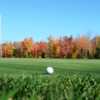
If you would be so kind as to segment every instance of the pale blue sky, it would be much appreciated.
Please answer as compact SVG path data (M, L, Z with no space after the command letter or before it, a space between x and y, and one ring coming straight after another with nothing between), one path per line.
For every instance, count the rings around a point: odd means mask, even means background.
M32 38L36 41L42 40L46 40L49 35L55 36L54 37L67 35L68 36L70 35L75 36L79 36L79 34L85 34L88 32L92 32L92 35L98 34L99 36L100 32L100 0L0 0L0 14L2 18L3 36L2 40L5 41L16 41L21 40L26 37L34 37Z

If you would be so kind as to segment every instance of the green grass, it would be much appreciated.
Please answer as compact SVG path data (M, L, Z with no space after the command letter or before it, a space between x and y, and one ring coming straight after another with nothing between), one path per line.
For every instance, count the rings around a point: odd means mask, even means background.
M100 100L100 82L99 82L90 75L84 76L81 77L77 75L73 75L69 76L68 74L63 74L52 77L51 76L43 77L39 76L41 75L24 76L18 77L8 76L4 77L0 77L0 100Z
M9 100L10 97L11 99L12 100L100 100L100 60L94 60L82 59L78 60L74 59L38 59L18 58L9 58L11 59L5 58L6 59L1 58L0 61L0 100ZM54 67L54 74L52 75L47 75L46 72L46 67L48 66L50 66Z
M83 73L81 74L91 73L96 75L100 77L100 60L93 60L83 59L85 60L81 59L79 60L73 59L36 59L32 58L34 59L28 58L8 58L10 59L6 58L1 58L0 61L0 73L1 75L8 74L18 75L23 74L30 74L39 73L37 74L43 75L45 72L47 66L51 66L54 67L55 72L54 74L72 73Z

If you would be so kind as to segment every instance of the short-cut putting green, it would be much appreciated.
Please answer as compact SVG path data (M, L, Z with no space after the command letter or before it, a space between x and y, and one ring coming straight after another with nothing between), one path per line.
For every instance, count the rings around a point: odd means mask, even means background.
M42 59L26 58L0 58L0 75L4 75L5 74L10 75L8 74L16 75L27 74L25 75L29 74L33 74L37 73L41 75L45 75L46 71L46 69L48 66L52 66L54 69L54 75L58 74L71 73L77 74L78 73L84 74L91 73L100 77L100 60L95 60L91 59L93 60L83 59L48 59L50 58L46 59Z

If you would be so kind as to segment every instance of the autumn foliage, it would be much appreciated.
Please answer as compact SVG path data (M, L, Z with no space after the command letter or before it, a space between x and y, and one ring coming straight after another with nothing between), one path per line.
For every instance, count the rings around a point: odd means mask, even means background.
M85 36L82 36L78 38L76 38L64 36L64 37L57 38L49 37L47 42L44 41L36 42L33 41L32 38L27 38L22 41L20 41L12 43L10 42L4 43L0 46L2 46L2 57L22 57L39 58L100 58L100 36L96 36L96 37L91 39Z

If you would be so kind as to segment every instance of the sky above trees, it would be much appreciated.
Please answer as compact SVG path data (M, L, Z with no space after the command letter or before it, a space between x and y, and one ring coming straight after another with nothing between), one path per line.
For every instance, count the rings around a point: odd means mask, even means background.
M46 40L49 35L56 37L67 35L68 36L72 35L73 36L77 36L85 34L86 35L100 35L100 27L99 29L100 23L100 0L0 0L0 13L2 24L0 25L2 28L2 34L3 32L2 39L4 41L17 41L21 40L26 37L33 37L35 41Z

